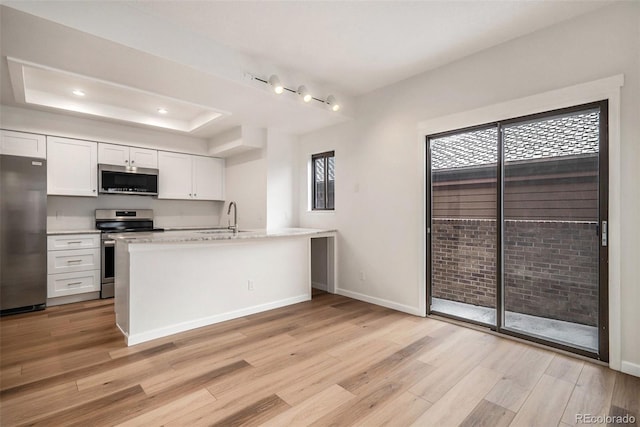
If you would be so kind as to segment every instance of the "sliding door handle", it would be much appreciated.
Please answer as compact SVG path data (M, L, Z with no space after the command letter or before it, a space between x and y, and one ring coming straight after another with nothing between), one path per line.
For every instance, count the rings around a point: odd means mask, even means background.
M602 232L601 237L601 245L604 247L606 247L608 243L608 239L607 234L608 234L607 221L602 221L602 225L601 228Z

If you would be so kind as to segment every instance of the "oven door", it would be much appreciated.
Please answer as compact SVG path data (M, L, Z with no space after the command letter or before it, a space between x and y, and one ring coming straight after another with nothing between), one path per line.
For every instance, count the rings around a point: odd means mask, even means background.
M109 298L114 297L115 267L115 240L111 239L104 239L102 242L101 267L101 298Z

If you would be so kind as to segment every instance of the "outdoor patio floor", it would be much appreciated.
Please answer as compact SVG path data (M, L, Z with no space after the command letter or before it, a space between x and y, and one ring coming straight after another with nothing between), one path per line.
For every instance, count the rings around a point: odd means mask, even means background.
M552 341L596 352L598 348L598 327L518 313L506 311L504 328ZM431 308L434 311L495 326L496 309L436 298L433 298Z

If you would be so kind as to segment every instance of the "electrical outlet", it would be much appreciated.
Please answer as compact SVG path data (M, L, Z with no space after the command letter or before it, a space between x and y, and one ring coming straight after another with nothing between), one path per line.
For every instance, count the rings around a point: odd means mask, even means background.
M254 281L252 280L248 280L247 284L248 288L249 291L253 291L254 289Z

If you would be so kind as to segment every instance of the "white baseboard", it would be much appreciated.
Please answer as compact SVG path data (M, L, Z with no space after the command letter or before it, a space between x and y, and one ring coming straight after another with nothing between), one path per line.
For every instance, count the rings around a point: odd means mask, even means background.
M310 294L302 295L264 304L254 306L220 314L206 317L144 332L135 334L125 335L126 341L128 346L133 345L174 334L197 328L211 325L217 323L249 315L290 305L310 300Z
M421 312L419 307L414 307L402 304L397 303L392 301L371 296L343 289L336 289L336 293L340 295L385 307L410 314L418 316L422 316Z
M621 361L621 372L622 372L638 377L640 377L640 365L625 361Z
M128 343L128 335L121 327L117 322L116 325L116 326L120 332L121 332L124 337L125 341L125 343Z
M320 290L327 291L328 289L328 287L326 283L312 282L312 288L318 289Z

